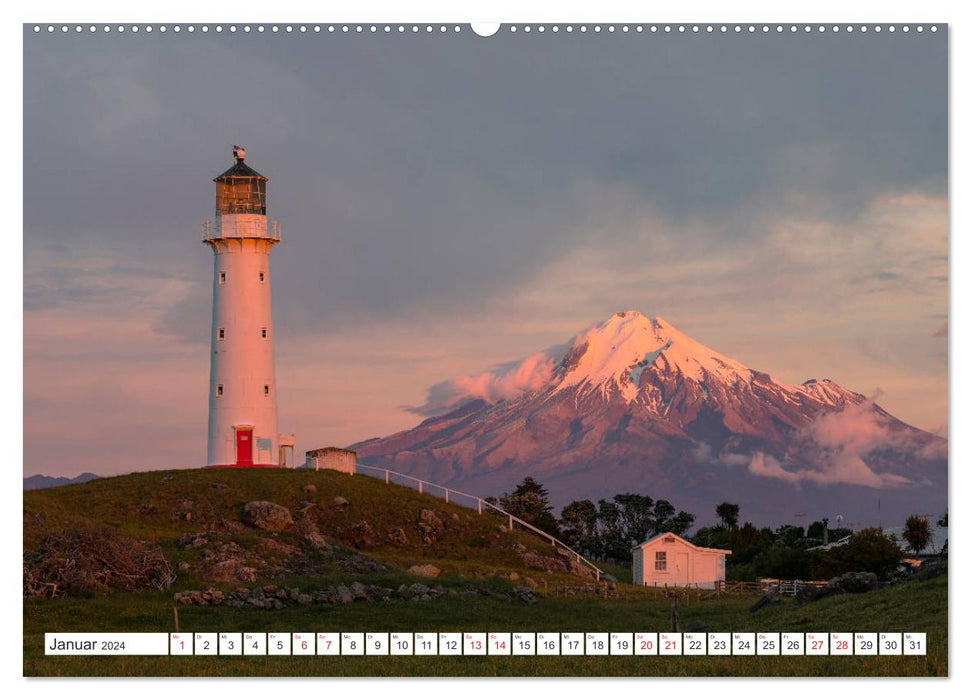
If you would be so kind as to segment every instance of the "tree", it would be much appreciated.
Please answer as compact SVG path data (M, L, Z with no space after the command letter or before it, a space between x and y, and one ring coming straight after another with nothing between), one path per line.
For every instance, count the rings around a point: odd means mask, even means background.
M733 529L737 527L740 510L739 505L727 502L724 502L716 506L716 514L725 528L729 529Z
M615 495L614 502L619 507L620 519L625 537L631 545L643 542L650 536L656 534L656 519L653 510L656 502L649 496L630 493Z
M590 499L572 502L562 509L559 525L563 534L564 541L575 549L593 554L596 545L597 527L597 507Z
M555 536L559 534L559 529L550 504L548 491L541 484L527 475L512 493L503 494L498 505L511 514L547 533Z
M929 523L926 517L922 517L918 515L910 515L905 522L905 528L902 534L903 538L908 544L913 552L918 556L929 545L931 538L931 531Z
M621 510L613 500L599 499L598 504L598 540L600 556L618 560L626 560L631 558L631 543L627 538L623 523Z

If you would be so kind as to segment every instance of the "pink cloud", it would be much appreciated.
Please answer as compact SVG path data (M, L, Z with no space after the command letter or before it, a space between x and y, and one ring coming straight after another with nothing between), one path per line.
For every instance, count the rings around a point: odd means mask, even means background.
M888 448L915 449L909 434L892 428L889 418L872 402L879 392L863 403L848 405L844 410L826 413L801 431L800 438L811 442L817 449L817 466L813 468L786 468L772 456L756 452L748 466L749 472L755 475L780 479L791 483L808 482L822 485L843 484L883 488L911 484L911 480L901 475L876 472L865 459L876 450Z
M550 381L554 369L562 358L563 348L557 347L533 355L520 362L501 365L488 372L476 375L461 376L437 384L429 388L425 405L405 408L410 412L428 416L444 413L472 400L481 399L491 403L515 399L538 390Z

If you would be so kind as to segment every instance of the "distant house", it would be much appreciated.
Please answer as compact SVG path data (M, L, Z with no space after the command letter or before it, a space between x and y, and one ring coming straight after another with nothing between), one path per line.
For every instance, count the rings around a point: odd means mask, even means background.
M672 533L668 532L633 547L633 583L648 586L687 586L714 589L719 581L725 581L725 558L732 550L699 547Z
M351 474L356 474L356 452L335 447L326 447L306 452L306 467L316 469L329 469Z

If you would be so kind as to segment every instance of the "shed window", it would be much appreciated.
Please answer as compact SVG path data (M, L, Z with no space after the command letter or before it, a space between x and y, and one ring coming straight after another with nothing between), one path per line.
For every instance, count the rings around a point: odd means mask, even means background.
M655 571L666 571L667 567L666 552L664 551L659 551L655 553Z

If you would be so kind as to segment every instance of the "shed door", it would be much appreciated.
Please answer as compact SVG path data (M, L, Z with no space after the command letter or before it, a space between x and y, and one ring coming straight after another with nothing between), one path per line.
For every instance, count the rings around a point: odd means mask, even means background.
M238 465L253 465L253 449L252 438L253 428L236 429L236 461Z
M689 552L677 552L677 568L679 581L686 583L691 581L689 569Z

